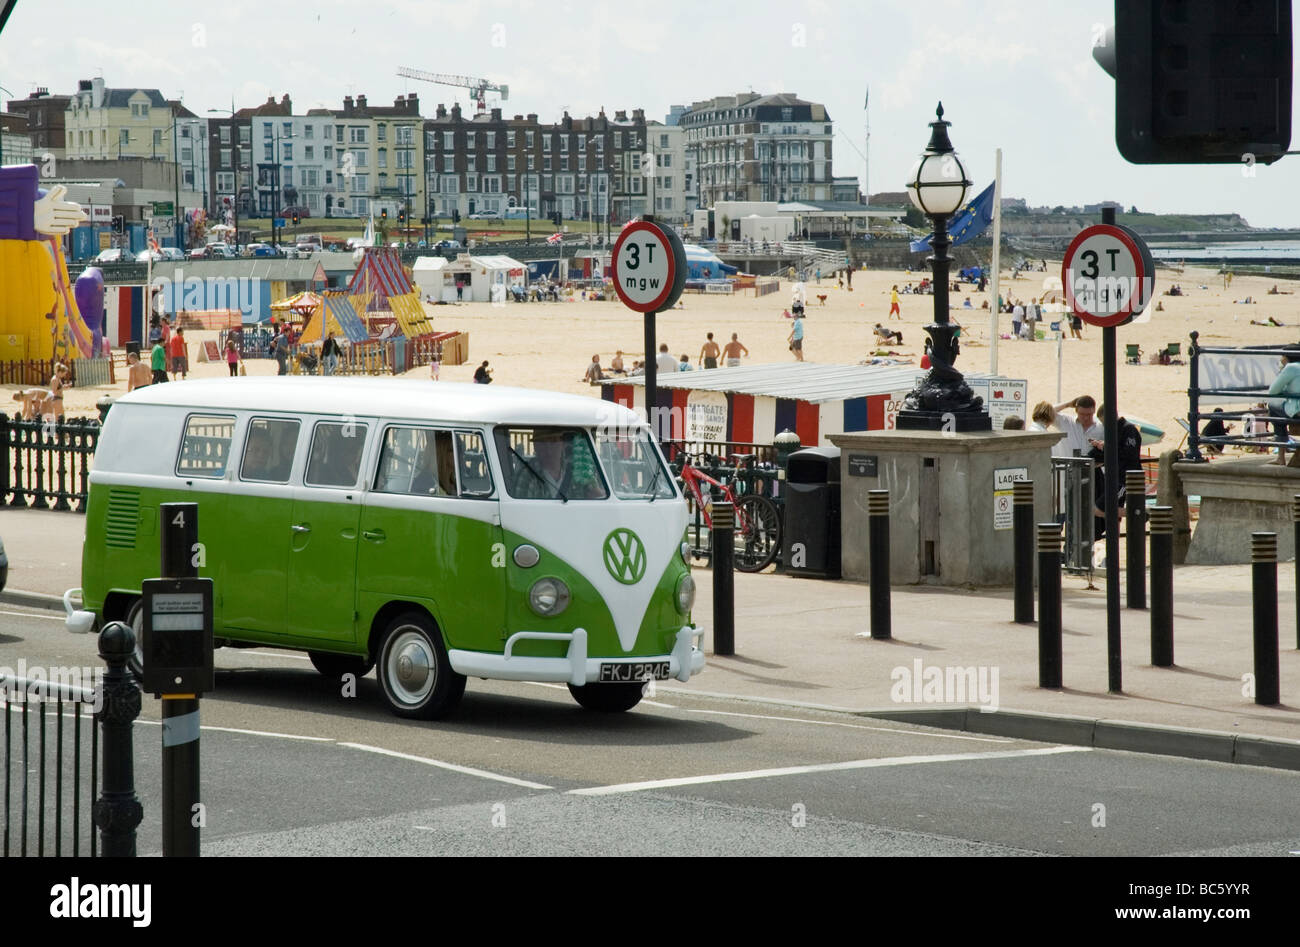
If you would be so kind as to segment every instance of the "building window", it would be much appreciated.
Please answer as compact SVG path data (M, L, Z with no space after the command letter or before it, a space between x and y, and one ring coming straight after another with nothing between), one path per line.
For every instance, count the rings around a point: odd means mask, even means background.
M458 177L453 175L443 177L443 183L442 192L449 195L456 195L459 191L459 181Z
M382 168L387 168L387 149L383 148L378 149L377 167Z
M450 154L445 154L443 157L443 168L444 172L450 172L454 171L454 156Z
M514 130L507 130L506 135L506 143L508 148L515 148L516 144L516 134Z
M527 170L531 171L535 171L535 156L531 153L526 156L527 158Z
M549 192L553 191L552 175L544 174L541 179L542 183L541 187L542 191Z
M485 170L489 172L496 172L496 157L493 153L486 156L486 165Z
M387 126L383 123L379 123L377 126L377 141L387 141Z
M314 160L314 150L313 146L305 145L304 148L304 160Z
M662 166L665 168L671 167L671 154L662 155Z
M454 149L454 132L448 131L443 131L443 149L449 151Z
M474 172L477 170L476 163L476 155L472 154L468 154L466 157L466 170L469 172Z
M264 145L264 160L271 163L274 159L273 150L273 144L267 141Z
M568 136L562 136L560 139L560 149L561 153L568 153L570 141Z
M543 160L543 170L549 171L552 167L552 160L550 156L546 155Z
M336 127L336 143L344 143L344 126L340 125Z
M478 188L478 174L467 174L465 179L467 192L476 192Z
M617 131L613 133L613 145L615 149L622 149L622 133Z
M228 125L221 125L218 130L219 140L220 144L230 144L231 140L231 127Z
M120 147L129 147L130 135L128 129L120 129Z
M495 132L490 131L485 133L486 141L486 147L489 151L495 149Z
M314 138L314 126L309 124L304 126L304 138L310 140Z
M228 149L222 149L220 152L220 166L224 168L231 168L231 151Z
M293 143L287 142L282 145L283 160L288 161L293 161Z
M323 159L327 161L332 160L333 156L333 148L329 145L324 145L323 148Z
M331 185L333 182L333 175L332 170L326 169L324 173L324 180L326 185Z
M363 126L353 126L349 128L350 142L354 144L363 144L367 143L367 129Z
M566 154L561 156L560 163L560 170L565 171L569 171L569 156Z
M526 143L526 148L531 149L534 147L534 131L528 130L525 135Z
M506 156L507 164L507 171L514 172L516 169L516 157L513 153Z
M542 149L544 153L549 153L552 148L552 135L545 135L542 140Z

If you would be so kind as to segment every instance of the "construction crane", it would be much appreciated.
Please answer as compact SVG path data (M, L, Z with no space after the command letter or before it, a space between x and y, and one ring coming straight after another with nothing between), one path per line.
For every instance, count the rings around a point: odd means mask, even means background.
M476 98L477 114L486 111L486 92L499 92L502 101L508 100L508 86L504 84L493 84L489 80L475 77L434 73L407 67L399 67L396 74L403 77L456 87L470 89Z

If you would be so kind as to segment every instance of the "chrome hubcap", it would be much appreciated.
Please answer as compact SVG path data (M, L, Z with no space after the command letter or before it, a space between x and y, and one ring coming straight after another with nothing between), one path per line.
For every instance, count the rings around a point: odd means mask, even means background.
M389 650L386 665L386 678L394 695L404 703L417 704L427 697L436 682L436 668L434 656L429 643L422 634L414 630L401 630L396 636Z

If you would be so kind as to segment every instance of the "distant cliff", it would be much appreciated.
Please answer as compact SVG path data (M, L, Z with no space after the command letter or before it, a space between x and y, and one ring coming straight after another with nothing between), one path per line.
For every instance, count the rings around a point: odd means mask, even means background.
M1133 214L1120 212L1116 216L1116 221L1142 234L1173 234L1206 232L1251 231L1249 223L1239 214L1189 215ZM1009 236L1056 236L1073 235L1085 227L1101 222L1101 214L1073 213L1060 213L1044 214L1004 212L1002 219L1002 234Z

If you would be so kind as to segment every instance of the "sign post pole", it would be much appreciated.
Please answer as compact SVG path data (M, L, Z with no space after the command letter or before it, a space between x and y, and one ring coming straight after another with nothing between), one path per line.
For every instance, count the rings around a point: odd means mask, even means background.
M1103 329L1103 402L1105 406L1103 457L1104 471L1108 684L1110 693L1122 693L1119 548L1119 489L1123 478L1119 468L1116 328L1132 320L1144 310L1153 295L1154 261L1143 240L1130 229L1116 225L1114 207L1104 207L1101 225L1086 228L1073 239L1063 261L1062 280L1068 313Z

